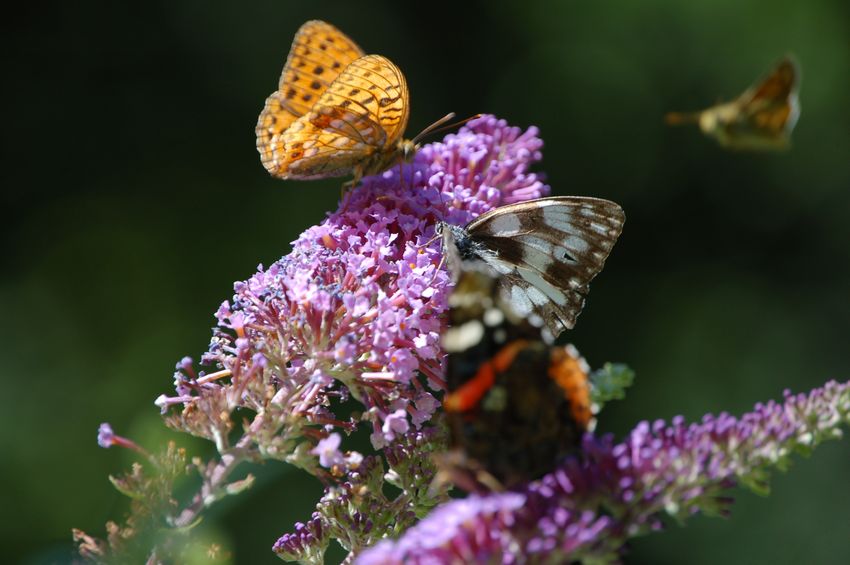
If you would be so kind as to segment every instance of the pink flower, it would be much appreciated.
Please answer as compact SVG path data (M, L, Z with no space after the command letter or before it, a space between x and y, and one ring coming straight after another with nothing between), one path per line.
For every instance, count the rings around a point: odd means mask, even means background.
M319 441L315 448L310 453L319 456L319 460L321 467L330 468L336 465L344 464L345 459L343 455L339 450L341 442L341 436L337 433L332 433L327 437Z

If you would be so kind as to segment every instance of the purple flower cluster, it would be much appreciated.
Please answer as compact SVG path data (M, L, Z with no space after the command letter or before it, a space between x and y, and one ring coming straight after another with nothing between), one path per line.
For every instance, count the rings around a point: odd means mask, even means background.
M360 420L371 423L371 443L379 450L430 419L439 404L433 393L444 388L440 340L450 280L441 262L440 242L433 238L437 221L461 224L492 208L510 202L544 196L549 190L528 168L540 158L541 143L534 127L524 132L492 117L481 117L445 140L421 148L412 164L367 179L349 195L342 209L300 235L290 254L235 286L235 296L217 311L218 328L201 364L218 369L212 374L195 374L190 359L178 364L175 397L161 396L156 403L166 412L173 404L184 407L181 416L170 417L169 424L220 443L229 431L222 416L244 406L262 415L263 421L251 425L269 441L257 440L267 454L310 468L301 455L319 455L325 464L342 458L324 443L321 452L311 450L335 428L349 432L357 426L357 420L341 421L331 412L332 401L358 400L364 407ZM301 436L308 436L308 446L298 443ZM298 448L298 461L291 460Z
M754 410L737 419L727 414L703 417L702 422L688 425L680 416L669 422L640 423L622 443L616 444L609 438L585 437L582 458L571 459L556 471L518 491L470 498L446 503L395 541L386 540L361 554L357 563L370 564L471 562L616 562L626 539L661 528L663 514L683 519L697 512L726 515L732 499L723 496L725 490L737 484L764 490L770 467L784 468L793 451L806 453L821 441L841 437L841 425L850 422L850 383L831 382L807 394L793 395L786 391L784 401L756 405Z
M321 563L330 540L336 540L353 556L382 539L396 537L412 525L439 501L446 501L445 488L433 493L431 487L436 468L431 456L436 450L445 450L445 437L439 428L430 427L406 434L383 451L391 471L386 472L380 458L376 456L365 456L358 465L347 467L344 479L337 484L327 487L310 520L305 523L296 523L293 532L282 535L273 546L273 550L280 558L290 561ZM394 497L386 496L384 483L391 483L401 494Z

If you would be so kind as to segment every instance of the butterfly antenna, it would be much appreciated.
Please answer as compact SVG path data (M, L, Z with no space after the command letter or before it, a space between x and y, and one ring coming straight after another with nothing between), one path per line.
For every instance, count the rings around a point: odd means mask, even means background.
M445 125L444 124L455 117L456 113L452 112L441 118L427 127L418 134L412 141L415 144L419 143L422 139L428 135L455 128L481 116L483 114L476 114L460 121L451 124Z
M669 125L681 125L685 124L698 123L701 115L700 112L689 113L672 112L665 114L664 119L665 123Z

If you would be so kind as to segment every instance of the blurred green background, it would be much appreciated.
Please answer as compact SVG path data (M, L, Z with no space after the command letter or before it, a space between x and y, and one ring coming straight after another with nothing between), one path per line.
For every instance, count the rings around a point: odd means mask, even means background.
M622 435L639 420L748 410L755 402L779 397L783 389L806 390L833 378L850 379L847 331L850 320L850 6L846 0L663 0L591 2L288 2L214 3L197 1L23 4L3 18L5 77L2 165L3 254L0 288L2 367L2 490L4 562L61 563L69 559L71 526L101 535L106 519L121 519L127 504L106 480L131 464L130 454L96 447L97 424L109 420L117 431L152 447L174 437L197 454L208 448L163 430L153 399L171 390L173 364L185 354L198 358L208 342L213 313L237 281L288 252L292 239L336 206L339 182L281 182L268 177L255 152L253 127L266 96L274 89L294 32L307 19L320 18L336 24L368 51L387 55L406 72L412 96L411 134L447 112L492 112L520 126L538 125L546 144L542 165L555 194L600 195L623 204L629 221L577 327L569 336L595 367L609 360L629 363L639 376L626 401L608 405L599 428ZM850 563L850 442L829 443L776 479L768 499L741 491L731 520L700 518L632 543L626 563ZM728 153L693 129L668 129L661 120L668 110L694 110L735 96L789 50L802 63L801 116L790 152L778 154ZM278 465L265 465L253 491L216 507L203 532L221 541L239 563L275 563L270 545L297 520L308 518L320 490L318 482Z

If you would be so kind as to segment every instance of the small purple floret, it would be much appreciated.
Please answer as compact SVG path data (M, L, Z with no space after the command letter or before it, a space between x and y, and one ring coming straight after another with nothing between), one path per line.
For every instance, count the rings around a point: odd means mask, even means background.
M114 445L115 441L115 436L110 424L108 423L103 423L98 427L98 432L97 441L99 446L103 448L108 448Z

